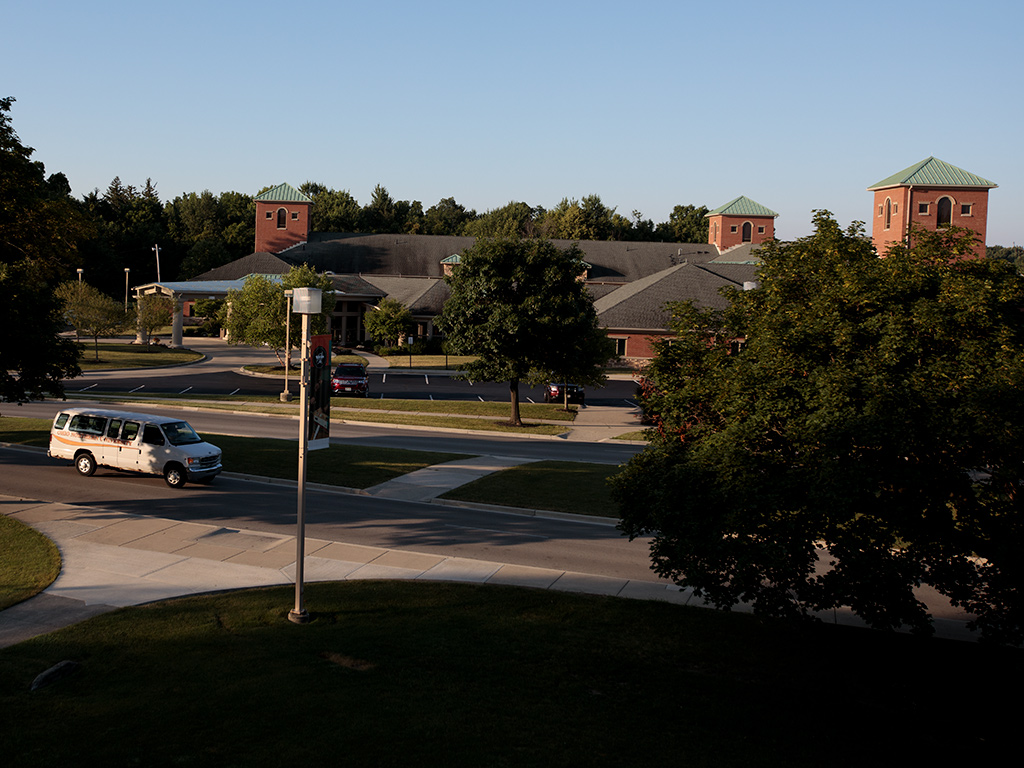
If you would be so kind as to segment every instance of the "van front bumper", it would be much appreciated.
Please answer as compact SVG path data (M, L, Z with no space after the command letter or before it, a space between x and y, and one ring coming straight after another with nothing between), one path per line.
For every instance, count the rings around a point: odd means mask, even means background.
M190 467L186 468L187 476L188 480L192 482L201 482L205 480L211 480L219 474L222 470L222 465L218 464L214 467Z

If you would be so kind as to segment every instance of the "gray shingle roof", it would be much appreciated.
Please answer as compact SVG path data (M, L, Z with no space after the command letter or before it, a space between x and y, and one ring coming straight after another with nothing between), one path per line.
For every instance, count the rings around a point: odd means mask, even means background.
M292 265L273 254L265 252L256 252L192 278L192 280L234 280L242 278L250 274L284 274L288 272Z
M332 271L336 273L380 274L441 277L443 273L442 264L453 255L462 253L476 242L476 238L420 235L375 235L324 233L312 233L308 241L289 250L282 256L296 263L306 262L320 271ZM719 255L715 246L706 244L657 243L609 241L579 241L578 244L590 268L589 279L629 282L685 261L708 261ZM575 241L553 240L556 247L567 248Z
M628 284L598 299L594 303L601 325L610 329L633 330L658 330L668 328L670 313L664 308L667 302L690 299L698 306L722 309L728 304L720 292L725 287L742 288L742 281L718 273L698 264L684 264L674 266L655 274Z

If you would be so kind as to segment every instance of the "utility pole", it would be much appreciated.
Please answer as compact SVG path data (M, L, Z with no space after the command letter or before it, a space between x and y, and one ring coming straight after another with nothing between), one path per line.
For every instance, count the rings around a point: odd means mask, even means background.
M155 244L152 249L156 255L157 281L158 283L161 282L160 263L159 255L160 251L160 248L158 244Z

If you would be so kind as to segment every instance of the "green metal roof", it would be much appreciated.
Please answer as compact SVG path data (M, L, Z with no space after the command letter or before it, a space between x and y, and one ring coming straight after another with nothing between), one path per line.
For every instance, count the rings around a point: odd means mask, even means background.
M461 255L457 254L454 254L441 260L441 264L460 264L461 260Z
M717 215L738 216L747 216L778 217L778 213L744 196L740 196L729 202L707 213L704 217L709 217Z
M999 186L993 182L933 157L928 158L893 175L867 188L870 191L889 187L915 185L936 186L977 187L993 188Z
M283 183L257 196L254 200L262 202L291 202L312 203L311 199L287 183Z

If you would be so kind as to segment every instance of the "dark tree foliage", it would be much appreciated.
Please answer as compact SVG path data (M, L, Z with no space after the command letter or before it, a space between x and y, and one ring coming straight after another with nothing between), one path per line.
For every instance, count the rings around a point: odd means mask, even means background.
M463 254L459 265L447 279L452 291L437 324L445 335L448 348L454 354L480 355L465 368L470 381L509 381L512 424L521 425L518 388L521 381L541 383L554 372L601 377L594 367L607 361L609 349L594 338L604 336L583 282L577 279L584 269L581 252L575 247L563 250L544 240L480 240Z
M77 344L60 336L64 326L60 303L54 292L56 285L70 274L78 262L77 243L89 234L89 226L76 203L70 198L67 179L59 173L46 178L44 164L30 160L34 149L22 145L12 125L9 114L14 98L0 98L0 330L0 401L19 402L48 394L63 396L62 380L79 374Z
M960 229L916 233L912 250L900 245L880 260L857 224L844 233L826 211L815 212L815 234L786 246L771 241L762 248L761 289L734 293L725 312L700 311L688 305L675 305L674 340L659 345L657 357L646 371L644 405L655 420L652 443L613 482L623 531L632 537L653 533L652 568L721 607L750 602L757 612L777 616L806 616L847 606L874 627L931 631L930 619L914 588L927 583L978 618L971 625L995 641L1021 643L1024 573L1024 398L1024 280L1005 262L969 259L974 236Z
M1010 247L1000 246L988 246L986 249L986 257L990 259L996 259L1008 262L1013 265L1018 272L1024 274L1024 247L1015 245Z
M437 204L428 208L424 216L423 227L423 234L446 236L461 236L466 225L477 218L476 210L468 210L462 205L456 202L454 197L442 198Z
M154 183L148 178L142 190L122 183L116 176L102 196L97 190L85 196L83 206L94 221L95 235L82 244L81 251L87 280L102 292L119 296L125 288L125 267L130 270L129 278L133 285L156 280L154 244L168 245L168 233L165 215ZM161 258L170 266L170 249Z

